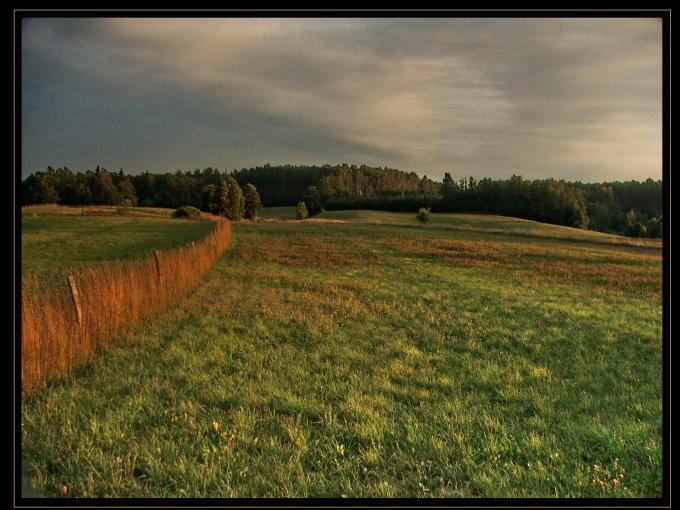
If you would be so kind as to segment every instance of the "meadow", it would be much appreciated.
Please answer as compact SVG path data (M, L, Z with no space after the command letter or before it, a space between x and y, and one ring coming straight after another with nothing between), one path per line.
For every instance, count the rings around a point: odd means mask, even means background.
M126 329L87 365L22 399L21 444L23 468L39 492L51 497L410 497L478 498L513 497L660 497L662 488L662 293L661 251L659 242L636 243L622 238L505 218L468 215L434 215L431 225L419 227L411 215L355 211L325 213L315 220L235 223L232 245L180 301ZM283 210L269 216L285 217Z
M34 206L22 209L21 266L22 275L37 274L43 279L62 280L66 271L79 269L82 265L143 258L153 254L153 250L163 250L197 241L209 233L214 226L211 222L198 222L179 219L167 222L171 211L167 209L145 208L123 209L123 214L117 214L118 207L95 207L81 208L50 206Z

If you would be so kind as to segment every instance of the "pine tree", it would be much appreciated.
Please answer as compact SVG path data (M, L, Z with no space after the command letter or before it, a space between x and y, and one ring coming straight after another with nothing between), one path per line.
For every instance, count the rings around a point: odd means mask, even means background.
M124 205L131 206L137 205L137 200L136 191L134 186L129 176L123 176L119 181L116 187L118 191L119 196L120 204Z

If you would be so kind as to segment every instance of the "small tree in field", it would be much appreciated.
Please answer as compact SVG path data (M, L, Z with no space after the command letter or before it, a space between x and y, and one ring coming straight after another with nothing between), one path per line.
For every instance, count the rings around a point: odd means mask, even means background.
M419 209L418 213L416 215L416 219L422 223L423 225L430 221L431 217L431 215L430 208L424 208L424 207Z
M309 217L309 215L305 202L301 201L297 204L296 216L297 220L301 220L305 219Z

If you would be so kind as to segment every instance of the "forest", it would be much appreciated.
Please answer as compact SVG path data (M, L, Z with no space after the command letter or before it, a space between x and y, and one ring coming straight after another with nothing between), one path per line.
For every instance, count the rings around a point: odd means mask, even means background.
M662 180L594 183L570 182L552 179L527 180L516 174L506 180L468 177L455 178L447 171L441 182L397 169L345 164L316 166L310 165L267 165L228 172L212 168L160 173L127 174L122 170L111 172L99 167L83 172L74 172L66 167L35 172L21 182L21 201L22 205L52 203L68 205L102 205L170 207L191 206L235 219L255 217L260 206L293 206L304 202L311 216L325 210L361 209L412 212L427 206L433 212L475 212L499 214L549 223L637 237L662 237Z

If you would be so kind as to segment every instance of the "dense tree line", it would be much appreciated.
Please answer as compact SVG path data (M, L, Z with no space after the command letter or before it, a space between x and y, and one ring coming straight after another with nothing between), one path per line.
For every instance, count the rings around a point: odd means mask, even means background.
M306 166L283 165L277 166L268 165L246 169L236 170L232 174L241 186L250 183L256 186L261 195L263 202L271 206L282 206L295 205L311 186L315 186L324 200L384 197L438 196L440 184L425 176L421 178L414 172L404 172L396 169L342 164L338 165Z
M528 181L514 174L509 180L492 180L487 178L477 181L473 178L462 178L456 183L445 173L445 181L449 182L443 186L441 202L435 205L435 210L454 211L474 211L506 215L580 228L587 228L589 219L584 194L579 190L570 186L565 182L552 179Z
M587 202L590 221L590 228L594 230L618 232L631 236L661 237L662 229L662 181L658 180L647 179L646 181L611 182L599 184L574 183L575 187L583 191Z
M77 173L65 168L36 172L22 181L22 203L60 203L68 205L100 204L169 207L191 206L235 219L255 217L262 204L270 206L298 206L298 215L314 216L324 209L366 209L413 212L427 206L434 212L481 212L507 215L556 224L635 236L661 237L662 233L662 182L651 180L593 184L550 179L528 181L517 175L505 180L463 178L455 179L448 171L441 182L396 169L343 164L318 166L268 165L225 172L210 168L188 172L128 175L99 168Z
M643 182L634 181L597 184L571 183L552 179L528 181L516 175L506 180L463 178L456 181L446 172L438 196L392 197L379 197L364 199L358 197L325 201L325 207L330 210L361 209L413 212L422 207L430 207L433 212L477 212L498 214L523 218L549 223L638 237L661 237L663 228L662 207L662 182L649 179Z
M97 205L142 206L175 208L190 206L235 220L245 217L254 219L262 204L258 191L254 186L246 184L244 191L236 180L230 175L211 168L189 172L155 174L147 172L137 175L125 175L122 170L118 172L110 172L102 168L75 173L67 168L54 169L48 166L47 171L33 173L21 182L22 204L56 203L67 205Z
M570 187L563 181L547 180L527 181L516 175L508 180L498 180L484 179L477 181L472 178L464 178L457 182L447 173L442 184L439 196L393 198L395 197L382 197L366 200L334 200L326 203L327 209L374 209L407 212L416 211L421 207L429 207L432 212L478 212L498 214L587 229L588 223L587 207L584 195L580 190Z

